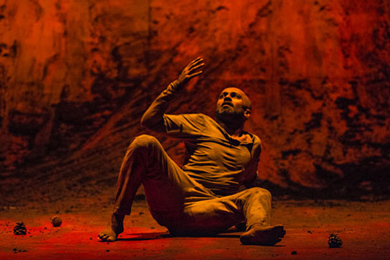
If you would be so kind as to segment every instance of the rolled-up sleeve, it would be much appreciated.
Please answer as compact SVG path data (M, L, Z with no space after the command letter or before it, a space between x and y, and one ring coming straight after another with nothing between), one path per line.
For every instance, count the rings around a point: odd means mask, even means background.
M198 135L203 131L204 127L204 116L201 114L186 114L174 115L164 114L164 120L165 132L170 136L178 138L187 138L190 136L194 136Z

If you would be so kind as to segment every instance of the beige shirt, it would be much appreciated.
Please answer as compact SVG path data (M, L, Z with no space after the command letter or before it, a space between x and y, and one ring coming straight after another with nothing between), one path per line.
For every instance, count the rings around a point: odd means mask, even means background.
M208 116L201 114L185 114L181 115L164 115L164 120L167 134L173 137L179 138L185 141L186 153L183 169L185 171L198 182L211 190L218 195L227 195L236 193L242 184L246 184L251 182L257 177L257 166L261 150L260 139L255 135L245 132L244 133L247 137L245 141L240 142L233 138L216 122Z
M243 141L239 141L233 138L215 121L211 118L203 114L190 114L172 115L164 114L169 102L175 93L172 83L153 103L145 113L142 120L144 124L150 129L160 132L164 132L171 137L178 138L184 141L186 149L185 161L182 169L198 182L218 195L229 195L238 192L241 185L251 186L257 176L257 168L261 151L261 140L255 135L247 132L243 132Z

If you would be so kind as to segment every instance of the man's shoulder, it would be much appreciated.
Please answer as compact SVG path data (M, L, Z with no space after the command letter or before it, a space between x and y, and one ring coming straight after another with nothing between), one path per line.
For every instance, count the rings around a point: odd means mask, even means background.
M206 116L206 115L199 113L187 113L183 114L177 115L180 116L190 121L203 121L205 116Z
M245 131L245 133L249 135L251 137L253 144L257 144L261 145L261 139L256 135L250 132Z
M256 135L252 133L253 138L256 143L261 143L261 139Z
M215 121L210 117L202 113L190 113L186 114L183 114L181 115L187 119L188 120L201 122L199 123L215 123Z
M186 114L182 114L185 115L195 117L201 118L205 118L213 120L211 119L212 118L202 113L188 113Z
M209 116L202 113L192 113L190 114L182 114L183 118L193 127L198 129L198 130L202 131L202 133L206 135L215 136L215 134L221 132L221 128L219 124L212 118Z
M173 115L169 115L169 118L174 119L174 117L177 122L180 122L181 127L185 126L189 129L193 129L191 130L197 129L198 131L202 131L206 128L210 126L210 122L213 120L210 117L204 114L200 113L184 113L186 114Z

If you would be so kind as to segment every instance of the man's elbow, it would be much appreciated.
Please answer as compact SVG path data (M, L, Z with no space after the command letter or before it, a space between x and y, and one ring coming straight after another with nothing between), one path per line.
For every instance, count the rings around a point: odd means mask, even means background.
M143 115L140 121L140 124L144 127L150 129L151 125L150 120L148 120L148 118Z
M164 120L162 117L161 120L155 121L157 120L152 120L148 117L143 116L140 122L142 126L150 130L157 132L163 132L164 130Z

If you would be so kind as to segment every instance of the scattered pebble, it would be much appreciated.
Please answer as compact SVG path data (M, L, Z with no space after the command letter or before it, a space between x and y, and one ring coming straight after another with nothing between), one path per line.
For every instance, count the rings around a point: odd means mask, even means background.
M51 222L53 226L53 227L57 227L61 226L62 222L62 219L58 216L54 216L51 221Z
M297 255L297 251L293 251L292 250L291 255Z
M18 250L17 248L13 248L13 252L15 253L19 253L26 252L28 251L24 249L20 249Z
M341 246L343 243L341 239L342 238L339 238L337 234L332 234L334 233L330 234L328 240L328 244L330 248L337 248L341 247Z
M13 231L15 235L26 235L27 231L27 230L23 222L18 222L14 228Z

